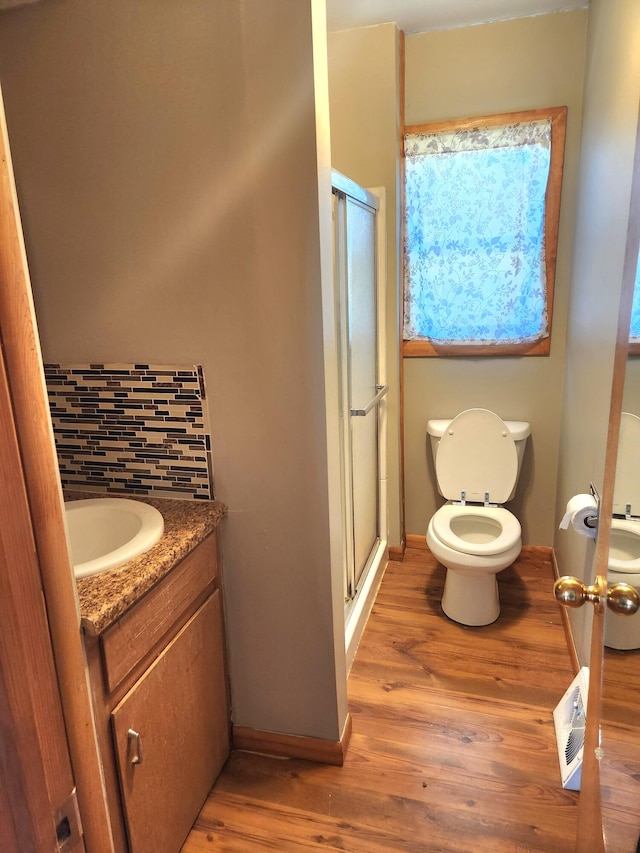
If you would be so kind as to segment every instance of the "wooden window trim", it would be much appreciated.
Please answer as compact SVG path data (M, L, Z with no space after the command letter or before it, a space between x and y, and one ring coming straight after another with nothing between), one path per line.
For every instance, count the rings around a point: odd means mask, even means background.
M561 106L432 123L404 126L403 136L414 133L434 133L452 130L459 130L551 119L551 150L549 174L545 202L546 305L548 322L548 331L545 337L533 343L513 344L479 344L473 345L457 344L441 345L426 341L402 340L402 357L475 356L547 356L550 352L556 265L567 114L567 106ZM403 274L403 311L406 286ZM404 174L404 145L402 152ZM403 201L403 223L404 219L404 205Z

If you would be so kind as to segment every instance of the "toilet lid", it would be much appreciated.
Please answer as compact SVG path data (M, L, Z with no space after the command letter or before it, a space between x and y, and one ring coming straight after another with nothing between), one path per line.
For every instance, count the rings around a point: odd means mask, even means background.
M613 513L625 515L627 506L631 506L631 515L640 517L640 418L633 414L623 412L621 415L616 472L614 483L613 506Z
M461 413L454 418L440 440L436 457L436 472L441 493L449 500L460 500L461 492L465 491L465 501L482 503L487 492L491 503L501 504L508 500L517 478L518 462L515 443L505 423L494 413L485 409L471 409Z

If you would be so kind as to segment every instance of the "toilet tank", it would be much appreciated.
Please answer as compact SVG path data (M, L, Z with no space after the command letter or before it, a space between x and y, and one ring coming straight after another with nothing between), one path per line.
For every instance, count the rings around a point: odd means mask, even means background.
M517 454L517 464L518 462L516 481L513 489L507 501L512 500L515 494L524 456L524 451L527 439L531 432L531 426L528 422L505 420L504 422L508 429L515 443ZM433 458L435 463L439 443L440 439L453 419L449 418L447 419L436 419L428 420L427 425L427 433L429 437ZM442 493L438 483L438 493Z

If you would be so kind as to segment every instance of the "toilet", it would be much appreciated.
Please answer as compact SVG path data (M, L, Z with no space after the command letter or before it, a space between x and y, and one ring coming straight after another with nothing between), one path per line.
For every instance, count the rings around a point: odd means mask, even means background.
M613 499L613 515L611 523L607 580L609 585L621 582L629 584L640 592L640 419L636 415L622 412ZM620 650L640 649L640 611L632 615L621 615L606 609L604 646Z
M437 510L429 522L426 538L430 551L447 570L441 608L450 619L467 626L489 625L499 617L500 608L496 575L515 561L521 550L521 528L518 519L502 505L514 497L530 426L527 422L502 420L497 414L483 408L472 408L461 413L451 420L429 420L427 426L434 459L439 493L449 501Z

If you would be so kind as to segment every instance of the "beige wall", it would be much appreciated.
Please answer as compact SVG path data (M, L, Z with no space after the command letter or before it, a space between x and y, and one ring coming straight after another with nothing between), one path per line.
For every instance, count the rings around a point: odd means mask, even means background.
M429 418L451 417L466 408L477 406L491 408L503 418L530 421L532 429L518 492L510 507L522 522L524 544L552 545L555 522L556 476L558 461L566 325L575 206L587 13L581 10L452 30L412 35L406 37L406 124L567 104L568 122L556 279L551 356L543 357L405 359L405 435L406 533L425 535L428 520L442 500L438 495L426 440L426 423Z
M310 2L295 0L246 0L242 3L181 2L60 0L0 13L0 72L45 360L203 363L209 392L217 496L230 506L223 530L225 591L234 723L257 728L337 740L347 713L342 587L331 574L320 257L331 247L320 240L317 145ZM329 173L325 168L326 214L330 196Z
M566 361L557 499L557 516L572 494L587 491L591 481L602 494L614 348L629 209L631 180L640 94L640 17L636 0L592 0L590 7L579 188ZM554 544L561 572L592 580L593 542L560 530L555 537ZM571 614L575 637L583 664L588 661L590 607Z
M387 259L386 350L388 383L387 464L389 511L389 544L399 547L403 530L400 445L399 330L399 267L400 259L398 225L400 214L400 195L398 191L398 165L400 104L400 34L394 23L355 29L328 34L328 44L332 166L365 187L384 187L386 191L386 243Z

